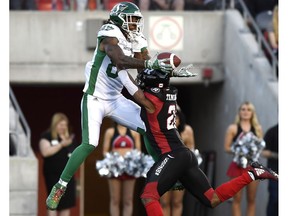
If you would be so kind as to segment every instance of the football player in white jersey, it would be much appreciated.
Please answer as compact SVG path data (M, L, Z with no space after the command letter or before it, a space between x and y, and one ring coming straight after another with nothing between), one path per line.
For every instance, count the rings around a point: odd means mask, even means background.
M109 117L116 122L142 134L145 141L145 134L146 128L140 116L140 106L125 97L121 93L124 86L133 97L135 101L147 109L148 112L154 112L154 106L144 95L142 91L138 88L133 79L127 71L128 68L141 69L145 68L162 70L168 73L172 72L172 65L163 63L168 59L159 60L139 59L133 57L134 54L132 44L135 38L141 31L143 20L142 14L137 6L130 2L123 2L115 5L111 10L109 20L99 30L97 38L97 45L92 60L87 63L85 69L86 82L83 90L84 94L81 103L81 111L82 143L75 150L72 154L63 171L58 182L53 187L46 201L47 208L51 210L56 210L61 199L71 178L90 153L93 151L98 144L101 124L104 117Z

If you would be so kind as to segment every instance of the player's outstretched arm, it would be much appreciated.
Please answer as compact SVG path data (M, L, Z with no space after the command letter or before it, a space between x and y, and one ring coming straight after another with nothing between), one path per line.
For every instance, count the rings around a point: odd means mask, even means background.
M159 59L149 60L139 59L125 55L122 50L118 45L118 40L117 38L107 37L108 38L104 38L100 44L100 50L105 52L111 59L111 60L117 67L117 68L121 70L126 69L141 69L145 68L162 70L163 71L167 72L167 73L172 71L173 70L171 65L163 62L166 60L157 60Z

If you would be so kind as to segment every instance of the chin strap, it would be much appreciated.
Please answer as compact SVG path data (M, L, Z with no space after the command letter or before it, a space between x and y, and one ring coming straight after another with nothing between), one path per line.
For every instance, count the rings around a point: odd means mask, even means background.
M198 73L193 73L188 70L195 67L193 64L190 64L184 67L179 68L181 69L176 70L176 69L172 71L171 76L174 77L194 77L198 75Z

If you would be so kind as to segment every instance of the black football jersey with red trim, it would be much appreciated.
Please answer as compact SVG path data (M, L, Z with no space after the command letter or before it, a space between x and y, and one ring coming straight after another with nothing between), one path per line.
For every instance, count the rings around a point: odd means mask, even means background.
M181 148L186 148L183 142L182 142L176 126L176 120L177 96L178 90L174 87L170 86L169 88L148 88L144 90L144 93L147 98L152 101L156 109L154 113L149 113L144 109L142 109L141 116L146 125L146 133L149 139L149 143L154 150L158 155L162 154Z

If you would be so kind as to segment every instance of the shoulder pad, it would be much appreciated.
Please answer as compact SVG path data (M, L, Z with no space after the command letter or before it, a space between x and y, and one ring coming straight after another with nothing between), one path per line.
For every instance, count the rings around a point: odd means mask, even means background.
M117 37L115 38L123 37L123 33L121 31L116 25L110 24L104 24L100 29L98 33L98 37L101 37L105 36L110 37Z
M147 39L145 37L142 33L138 33L140 34L135 35L134 40L132 42L132 47L134 52L141 52L141 49L149 47L148 46Z

